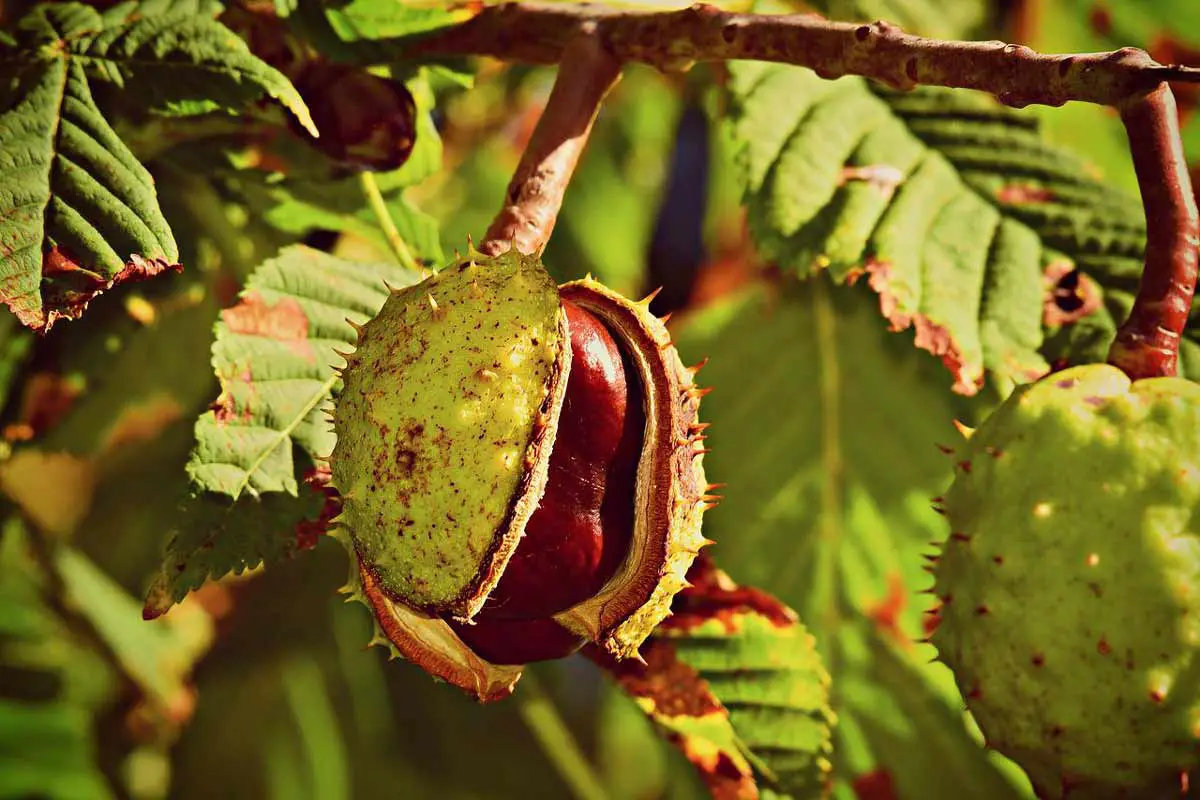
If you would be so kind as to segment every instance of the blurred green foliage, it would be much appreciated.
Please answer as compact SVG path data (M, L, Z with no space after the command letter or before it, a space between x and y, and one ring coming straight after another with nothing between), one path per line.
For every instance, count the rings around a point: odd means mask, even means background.
M561 798L570 793L510 701L482 708L419 670L365 647L371 629L361 607L343 604L344 554L327 540L302 557L204 589L154 626L140 621L140 602L185 493L194 421L218 395L209 360L214 324L253 268L285 245L306 238L359 261L389 258L368 210L341 175L327 175L295 190L267 168L239 179L247 158L301 158L274 121L267 140L208 138L179 159L166 150L146 159L188 269L99 297L81 321L60 325L38 342L0 316L0 399L6 440L0 448L69 454L74 483L44 466L30 466L25 494L8 489L0 540L0 797L27 797L32 787L17 780L34 774L39 794L59 798L334 800L349 798ZM956 436L951 419L976 420L995 397L955 397L937 360L889 332L864 288L785 284L748 249L716 66L684 78L631 67L603 111L564 207L546 263L560 281L591 274L630 295L666 283L655 309L679 312L673 324L687 359L713 358L700 378L715 389L702 415L712 423L710 479L729 483L726 501L706 522L717 560L738 580L775 592L813 628L833 678L839 714L839 798L1028 797L1025 780L1010 763L982 751L948 675L921 644L920 556L943 532L928 503L951 475L935 446ZM404 233L431 262L481 236L497 208L554 77L551 70L485 63L471 82L452 71L428 73L426 138L443 146L419 151L412 175L381 179ZM1012 38L1049 51L1109 49L1130 44L1179 52L1200 48L1200 9L1193 0L996 2L832 0L807 4L844 18L886 17L931 35ZM614 800L687 800L707 795L690 765L589 662L575 658L534 667ZM1110 110L1075 104L1038 112L1053 140L1080 154L1116 187L1135 188L1121 126ZM34 545L20 510L70 501L83 504L81 520L47 548ZM35 703L47 720L42 739L21 741L12 714ZM339 2L343 24L369 25L372 2ZM1185 108L1187 153L1200 165L1200 116ZM706 201L694 212L658 223L699 189ZM55 689L31 700L35 674L48 677ZM0 5L7 24L26 3ZM681 123L690 110L702 112L700 125Z

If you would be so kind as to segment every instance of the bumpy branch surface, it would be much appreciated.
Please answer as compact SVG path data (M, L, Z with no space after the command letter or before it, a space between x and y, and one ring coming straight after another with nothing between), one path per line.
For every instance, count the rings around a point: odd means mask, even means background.
M982 90L1013 106L1033 104L1060 105L1072 99L1114 106L1165 81L1200 82L1200 69L1159 64L1134 47L1106 53L1070 55L1039 54L1026 47L998 42L941 41L909 35L886 23L854 24L827 21L814 15L762 15L725 12L706 4L669 12L612 9L593 4L546 4L519 2L489 7L462 24L437 31L407 49L412 57L488 55L507 60L543 64L558 63L589 30L618 61L639 61L669 70L687 68L692 62L742 59L779 62L807 67L823 77L861 75L904 89L922 84Z
M503 207L490 227L480 247L481 252L493 256L512 247L525 254L540 254L547 244L556 221L566 188L582 153L603 99L620 78L620 66L586 25L563 58L552 92L509 186Z
M780 62L809 68L825 79L857 74L905 90L923 84L985 91L1011 106L1082 101L1119 107L1127 129L1146 213L1148 233L1145 268L1137 300L1110 351L1109 360L1135 378L1176 374L1179 342L1190 311L1197 274L1197 212L1182 151L1175 102L1167 81L1200 83L1200 68L1159 64L1135 47L1102 53L1051 55L1003 42L940 41L909 35L888 23L852 24L827 21L815 15L762 15L725 12L704 3L669 13L616 9L601 6L513 2L485 8L470 20L432 33L407 48L411 57L486 55L508 60L544 64L563 62L552 96L510 187L507 202L480 249L494 254L514 243L522 252L540 252L548 240L564 193L601 101L618 76L620 62L641 61L666 70L685 69L696 61L741 59Z
M1121 112L1131 146L1133 160L1146 213L1148 242L1145 253L1145 266L1137 297L1128 319L1121 325L1107 359L1134 379L1176 375L1179 342L1187 323L1197 281L1197 263L1200 246L1200 222L1179 134L1176 103L1168 86L1163 84L1152 91L1132 98L1121 105Z

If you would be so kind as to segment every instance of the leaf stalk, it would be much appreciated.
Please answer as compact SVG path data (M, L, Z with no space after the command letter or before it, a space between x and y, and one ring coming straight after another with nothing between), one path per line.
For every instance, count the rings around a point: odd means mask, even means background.
M1198 252L1200 248L1200 219L1182 147L1176 103L1170 87L1165 82L1149 92L1132 97L1120 105L1146 215L1147 231L1145 265L1136 299L1109 352L1108 361L1135 379L1176 375L1180 341L1187 324L1196 287Z
M513 247L525 254L540 254L548 242L558 216L568 184L578 163L604 99L620 79L620 65L594 35L584 35L566 51L547 104L524 151L507 191L503 207L489 228L479 249L486 255L497 255Z
M422 267L415 259L396 226L373 174L364 170L360 175L360 182L369 204L388 245L396 259L404 267L416 273L422 272Z

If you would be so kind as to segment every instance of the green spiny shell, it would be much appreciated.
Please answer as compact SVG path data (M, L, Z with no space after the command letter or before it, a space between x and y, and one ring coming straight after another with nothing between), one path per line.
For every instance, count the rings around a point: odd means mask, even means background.
M344 509L337 522L349 531L358 556L383 591L395 600L426 613L472 618L495 585L545 487L547 458L537 458L543 448L549 453L570 359L565 320L556 286L536 259L513 253L490 259L478 257L448 268L418 284L393 293L377 316L361 329L356 351L349 357L334 422L338 440L331 462L334 483L343 496Z
M933 642L952 671L989 744L1024 766L1042 797L1151 798L1174 792L1200 769L1200 386L1176 377L1134 382L1113 366L1093 365L1069 369L1017 390L968 440L957 455L957 476L944 501L952 533L937 564L935 591L942 601Z

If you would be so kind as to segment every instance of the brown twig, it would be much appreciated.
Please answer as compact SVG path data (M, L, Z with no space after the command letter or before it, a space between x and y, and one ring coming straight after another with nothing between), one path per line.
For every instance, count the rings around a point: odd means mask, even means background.
M553 93L509 189L508 203L489 230L481 249L494 254L513 244L522 252L540 252L548 241L565 189L585 143L600 102L616 80L623 61L642 61L666 70L684 69L695 61L744 59L786 63L810 68L825 79L857 74L905 90L921 84L982 90L1013 106L1083 101L1119 107L1126 126L1146 212L1148 241L1142 282L1133 310L1118 332L1108 358L1134 378L1176 374L1179 342L1189 315L1197 277L1198 215L1183 155L1175 102L1167 81L1200 83L1200 69L1159 64L1143 51L1131 47L1107 53L1051 55L1003 42L940 41L909 35L888 23L852 24L827 21L815 15L765 15L730 13L702 3L679 11L655 12L606 8L602 6L513 2L486 8L466 22L434 32L405 49L409 57L482 55L540 64L563 62Z
M1131 313L1119 329L1108 356L1108 362L1119 367L1134 379L1176 375L1179 343L1188 320L1197 280L1197 263L1200 246L1200 219L1181 143L1175 99L1169 87L1163 83L1150 92L1133 97L1121 105L1121 115L1127 132L1147 220L1147 243L1144 268L1138 293Z
M597 37L584 27L581 37L566 51L550 96L509 186L504 205L488 230L479 250L488 255L496 255L513 247L525 254L540 254L547 244L556 221L566 188L582 153L603 99L620 78L620 65L604 48Z
M857 24L828 21L814 15L762 15L725 12L706 4L665 12L605 8L596 4L548 4L517 2L488 7L464 23L439 30L405 47L405 55L415 58L488 54L505 60L542 64L559 63L588 29L618 61L641 61L670 71L685 68L695 61L752 60L779 62L810 68L823 77L865 76L902 89L921 84L982 90L1015 107L1031 104L1059 105L1072 100L1116 106L1127 97L1147 92L1163 81L1200 83L1200 69L1158 64L1142 50L1127 48L1111 52L1069 55L1040 54L1026 47L996 41L982 42L943 41L908 35L888 23Z

